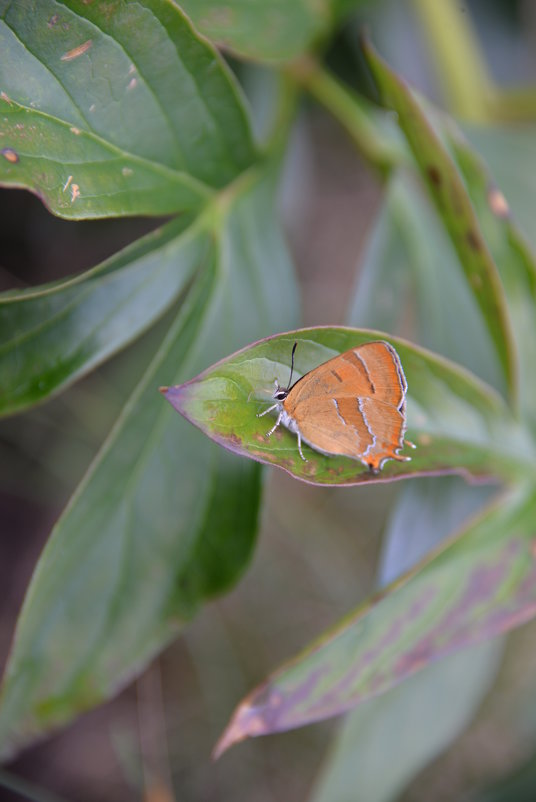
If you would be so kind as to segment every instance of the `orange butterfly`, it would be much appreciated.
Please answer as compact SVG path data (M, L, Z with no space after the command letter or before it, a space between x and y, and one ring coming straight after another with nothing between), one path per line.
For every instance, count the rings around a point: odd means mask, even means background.
M359 460L374 473L379 472L386 460L409 461L410 457L399 455L398 451L406 444L415 447L412 443L404 440L406 425L406 402L407 382L395 347L384 341L374 341L353 348L325 362L307 373L291 386L294 364L295 342L292 351L290 380L286 388L280 387L277 381L273 395L276 403L257 416L260 417L274 410L278 413L276 423L268 433L267 438L282 424L297 436L300 456L306 462L302 450L302 440L318 452L328 455L343 455Z

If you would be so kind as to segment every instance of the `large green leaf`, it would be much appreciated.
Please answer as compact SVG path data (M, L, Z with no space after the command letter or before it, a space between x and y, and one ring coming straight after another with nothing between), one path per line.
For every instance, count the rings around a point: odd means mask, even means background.
M285 730L341 713L373 696L379 695L432 662L465 647L483 641L531 619L536 613L536 572L534 554L534 521L536 513L536 495L532 489L522 485L503 496L426 562L385 589L369 603L364 605L257 688L238 707L216 750L217 754L245 737Z
M170 0L122 0L111 8L105 3L88 3L83 0L19 0L15 3L0 0L0 121L1 133L0 182L9 185L34 190L56 214L69 218L80 218L138 214L159 215L201 206L214 188L223 186L253 162L254 154L247 117L234 80L214 49L196 36L186 18Z
M256 529L260 474L259 465L235 457L212 443L174 413L158 392L159 383L181 380L248 339L289 324L295 315L296 297L289 260L277 225L273 221L273 176L262 178L252 174L220 204L213 217L211 244L179 314L149 368L71 502L57 524L38 565L21 613L0 699L0 750L5 754L112 694L143 666L174 635L200 602L229 586L242 571L251 553Z
M167 388L164 393L174 407L217 442L236 453L280 467L302 480L317 484L354 484L366 481L380 481L420 474L457 471L475 476L497 476L507 478L534 472L536 465L535 451L499 396L491 389L454 364L408 343L377 332L345 328L327 327L301 330L272 337L248 347L218 363L183 385ZM276 378L283 387L287 383L293 343L297 342L294 379L298 378L328 359L357 345L384 338L397 348L408 383L408 438L418 445L415 451L405 450L412 462L387 462L379 475L372 474L359 462L346 457L325 456L304 445L305 463L300 457L295 436L280 426L269 440L266 435L274 419L256 417L273 402L271 394Z
M155 321L178 298L208 249L209 231L182 218L150 234L96 268L69 280L20 292L6 293L0 297L0 415L11 414L48 397L76 379L116 352Z
M463 181L452 158L417 100L406 85L386 64L369 45L365 45L366 56L385 103L398 113L399 123L407 139L417 163L455 248L468 283L479 306L503 372L509 396L515 400L517 389L517 363L510 319L497 268L483 234Z
M229 49L241 56L258 61L287 61L297 57L321 34L325 33L331 22L330 7L332 0L246 0L229 0L224 5L218 0L177 0L178 4L184 9L198 30L218 45Z

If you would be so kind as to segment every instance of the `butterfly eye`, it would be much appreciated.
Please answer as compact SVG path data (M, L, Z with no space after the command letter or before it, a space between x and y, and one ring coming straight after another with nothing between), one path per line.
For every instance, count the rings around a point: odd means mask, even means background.
M280 401L284 400L287 396L288 395L288 391L284 389L280 388L274 392L273 397L276 400Z

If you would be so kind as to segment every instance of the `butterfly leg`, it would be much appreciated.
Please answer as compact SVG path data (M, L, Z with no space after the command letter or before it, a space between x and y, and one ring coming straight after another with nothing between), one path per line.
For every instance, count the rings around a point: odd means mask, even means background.
M301 442L301 434L299 430L297 431L298 449L301 457L304 462L308 462L308 461L304 456L302 451Z
M260 413L257 413L256 417L262 417L277 408L279 404L277 403Z
M269 432L266 435L267 438L271 436L273 434L280 424L283 416L283 412L280 412L276 421L276 422Z

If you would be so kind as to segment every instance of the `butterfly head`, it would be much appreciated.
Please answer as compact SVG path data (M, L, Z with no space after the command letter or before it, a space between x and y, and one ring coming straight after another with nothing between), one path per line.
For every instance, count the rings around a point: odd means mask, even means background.
M293 346L291 357L291 368L289 380L286 388L281 387L276 379L275 384L275 388L273 394L273 399L278 402L283 402L287 398L291 388L293 372L294 368L294 357L297 345L296 341Z
M277 379L275 383L275 388L272 396L275 401L282 402L287 398L289 391L288 387L284 388L280 386Z

